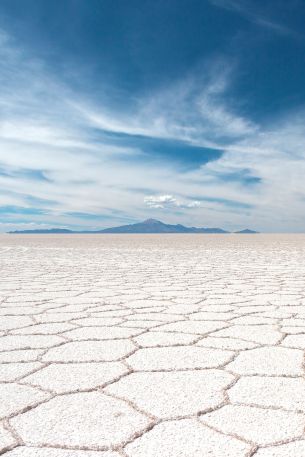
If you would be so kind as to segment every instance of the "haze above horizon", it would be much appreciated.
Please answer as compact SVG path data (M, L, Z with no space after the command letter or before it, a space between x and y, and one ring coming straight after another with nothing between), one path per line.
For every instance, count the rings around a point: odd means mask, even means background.
M247 228L267 232L305 232L305 226L305 31L305 3L299 0L178 0L174 1L66 0L55 2L48 0L1 0L0 8L0 232L15 230L61 228L78 231L125 225L152 218L190 227L220 227L232 232Z

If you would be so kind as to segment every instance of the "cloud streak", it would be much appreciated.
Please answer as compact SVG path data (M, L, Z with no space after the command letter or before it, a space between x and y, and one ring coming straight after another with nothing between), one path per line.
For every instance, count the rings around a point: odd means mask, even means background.
M291 36L297 38L300 36L293 30L282 24L276 22L266 17L261 13L254 7L253 3L246 0L208 0L211 4L215 6L226 10L235 12L239 14L249 21L259 26L270 30L278 34Z

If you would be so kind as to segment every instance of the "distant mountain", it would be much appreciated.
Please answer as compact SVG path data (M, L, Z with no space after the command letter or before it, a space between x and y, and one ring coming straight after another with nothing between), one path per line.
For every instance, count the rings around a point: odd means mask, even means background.
M148 219L143 222L116 227L95 231L74 231L66 229L47 229L27 230L8 232L14 234L87 234L117 234L126 234L130 233L138 234L171 233L178 233L219 234L231 233L220 228L205 228L187 227L180 224L173 225L164 223L158 220L152 219ZM258 233L247 229L236 233Z
M240 234L256 234L260 232L258 232L253 230L247 229L243 229L245 230L238 231L233 233Z
M12 234L66 234L77 233L67 229L54 228L52 229L42 229L30 230L12 231L8 233Z
M219 228L210 228L212 229L203 228L187 227L180 224L174 225L166 224L160 221L153 219L148 219L143 222L127 225L101 230L95 233L229 233Z

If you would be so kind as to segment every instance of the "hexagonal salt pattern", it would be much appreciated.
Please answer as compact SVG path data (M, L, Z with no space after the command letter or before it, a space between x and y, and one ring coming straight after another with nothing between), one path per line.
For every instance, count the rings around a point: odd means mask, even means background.
M58 347L50 349L42 358L43 361L48 362L86 362L110 361L122 359L133 352L137 348L131 341L125 340L117 340L115 341L107 340L105 341L95 341L73 342L69 342Z
M185 347L163 347L140 349L128 358L127 363L135 370L145 371L160 370L198 369L203 368L216 368L230 361L234 353L228 351L224 351L191 346Z
M285 444L274 447L270 447L258 450L255 457L301 457L305 455L305 441L296 441L289 443Z
M66 395L57 397L17 417L11 418L11 423L26 444L40 446L46 445L98 448L116 446L129 440L138 433L144 430L151 423L147 417L131 408L127 403L104 395L100 392L90 392Z
M32 406L40 403L46 399L50 397L50 395L35 388L34 387L21 385L14 383L9 383L7 384L0 384L0 396L1 400L0 405L0 419L15 415L20 412Z
M43 364L37 362L29 363L16 363L4 364L0 364L0 382L10 381L14 381L19 379L43 367Z
M157 236L0 236L0 454L10 457L212 457L305 457L305 384L304 371L305 331L305 236L299 236Z
M262 407L281 408L292 411L300 411L305 412L305 378L275 377L262 377L254 376L252 377L243 377L229 390L229 397L232 403L249 404L257 405Z
M302 413L297 413L281 410L264 409L251 406L226 405L218 410L208 414L201 416L200 420L204 423L222 431L227 434L230 434L260 445L275 444L284 440L296 438L301 436L304 430L304 425L305 417Z
M295 376L301 376L303 373L303 358L304 356L303 351L296 349L290 349L277 346L278 347L264 347L246 351L239 355L233 362L229 364L228 369L242 375L251 375L256 374L260 375Z
M224 391L235 377L220 370L202 370L203 371L160 372L134 373L107 387L105 391L117 396L132 401L142 409L160 418L176 417L194 414L200 411L207 410L214 408L224 402ZM158 386L158 394L155 396L155 386Z
M40 387L47 390L50 390L56 393L61 393L91 389L106 384L119 378L124 374L128 373L128 369L122 364L118 362L112 362L98 363L93 362L89 363L76 363L60 364L54 363L35 373L29 376L24 377L22 381L25 383Z
M249 453L251 446L237 439L227 437L198 423L198 421L192 419L190 420L185 420L165 422L156 426L141 437L126 446L126 452L128 457L153 457L157 456L168 457L201 457L205 456L216 457L246 457Z

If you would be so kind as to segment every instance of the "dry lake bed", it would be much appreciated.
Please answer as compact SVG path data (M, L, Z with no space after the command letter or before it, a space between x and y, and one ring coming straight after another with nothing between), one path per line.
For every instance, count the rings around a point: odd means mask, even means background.
M0 454L13 457L305 457L305 386L304 373L305 327L305 235L64 235L0 235Z

